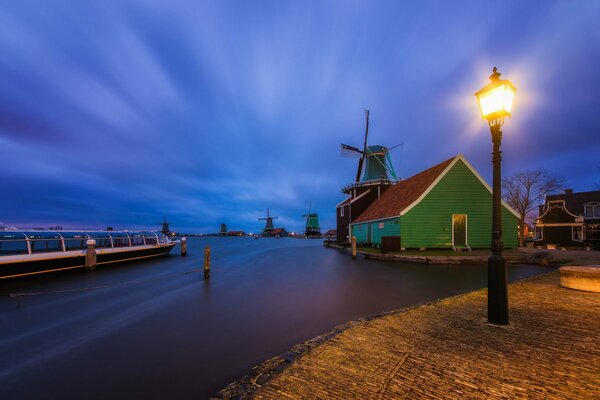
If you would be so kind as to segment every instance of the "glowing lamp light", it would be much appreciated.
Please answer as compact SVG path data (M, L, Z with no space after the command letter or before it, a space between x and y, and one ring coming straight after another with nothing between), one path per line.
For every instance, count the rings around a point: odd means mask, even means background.
M516 90L516 87L508 80L500 80L500 74L495 66L493 72L489 79L491 82L475 93L479 104L481 113L483 118L489 121L499 120L511 116L513 102Z

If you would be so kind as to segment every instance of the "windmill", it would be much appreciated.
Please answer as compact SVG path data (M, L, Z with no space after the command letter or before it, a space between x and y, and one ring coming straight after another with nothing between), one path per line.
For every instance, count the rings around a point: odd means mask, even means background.
M267 209L267 217L260 218L258 219L259 221L264 220L266 221L265 227L263 231L263 236L270 236L272 230L274 230L273 220L279 218L277 217L271 217L270 214L269 209Z
M162 225L162 227L161 232L166 235L167 235L171 232L169 226L170 222L167 222L166 217L165 215L162 222L156 223L156 225Z
M399 180L392 164L389 152L402 145L400 144L389 148L379 145L374 145L368 146L367 142L369 130L369 110L365 110L366 128L362 150L356 147L345 144L341 144L341 151L343 156L348 157L359 157L358 167L354 184L345 187L342 191L347 193L348 190L359 186L377 184L392 184ZM363 174L363 167L366 159L366 163Z
M301 217L306 218L305 232L305 236L309 237L312 236L319 236L321 235L319 223L318 214L316 213L311 213L312 202L310 202L309 205L308 213Z

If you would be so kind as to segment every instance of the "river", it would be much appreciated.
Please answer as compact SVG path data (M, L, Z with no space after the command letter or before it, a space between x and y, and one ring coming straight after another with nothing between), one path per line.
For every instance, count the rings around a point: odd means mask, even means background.
M181 257L177 246L171 256L150 261L101 268L95 271L74 271L0 283L0 363L0 398L39 399L131 399L208 398L232 381L241 377L255 365L342 323L381 312L424 303L481 288L486 285L486 265L432 265L353 259L346 254L323 247L321 240L228 238L189 238L187 257ZM510 282L548 271L547 267L509 265ZM203 249L208 245L212 250L211 280L205 282L202 275Z

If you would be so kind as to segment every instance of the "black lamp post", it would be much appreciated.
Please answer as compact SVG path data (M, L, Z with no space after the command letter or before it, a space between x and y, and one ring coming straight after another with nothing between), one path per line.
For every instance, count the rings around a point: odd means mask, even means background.
M511 116L512 105L516 89L510 81L500 79L500 74L495 66L489 79L490 83L474 94L478 100L483 118L487 120L489 124L492 138L493 148L492 158L493 170L492 217L492 239L491 244L492 254L488 259L488 322L495 324L505 325L509 323L508 308L508 300L506 270L506 261L502 254L503 250L501 214L501 153L500 148L502 136L501 128L504 122L504 118Z

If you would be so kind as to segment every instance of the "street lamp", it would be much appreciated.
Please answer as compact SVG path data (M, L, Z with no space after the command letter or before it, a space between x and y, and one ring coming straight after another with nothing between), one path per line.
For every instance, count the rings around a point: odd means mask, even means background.
M503 125L505 117L510 117L516 88L510 81L500 79L500 74L494 66L492 74L489 78L491 82L475 93L479 104L482 116L489 123L493 145L492 161L493 165L492 222L492 239L491 244L492 254L488 259L488 322L495 324L505 325L509 323L508 310L508 299L506 273L506 261L502 254L503 250L501 218L501 153L500 148L502 136L501 126Z

